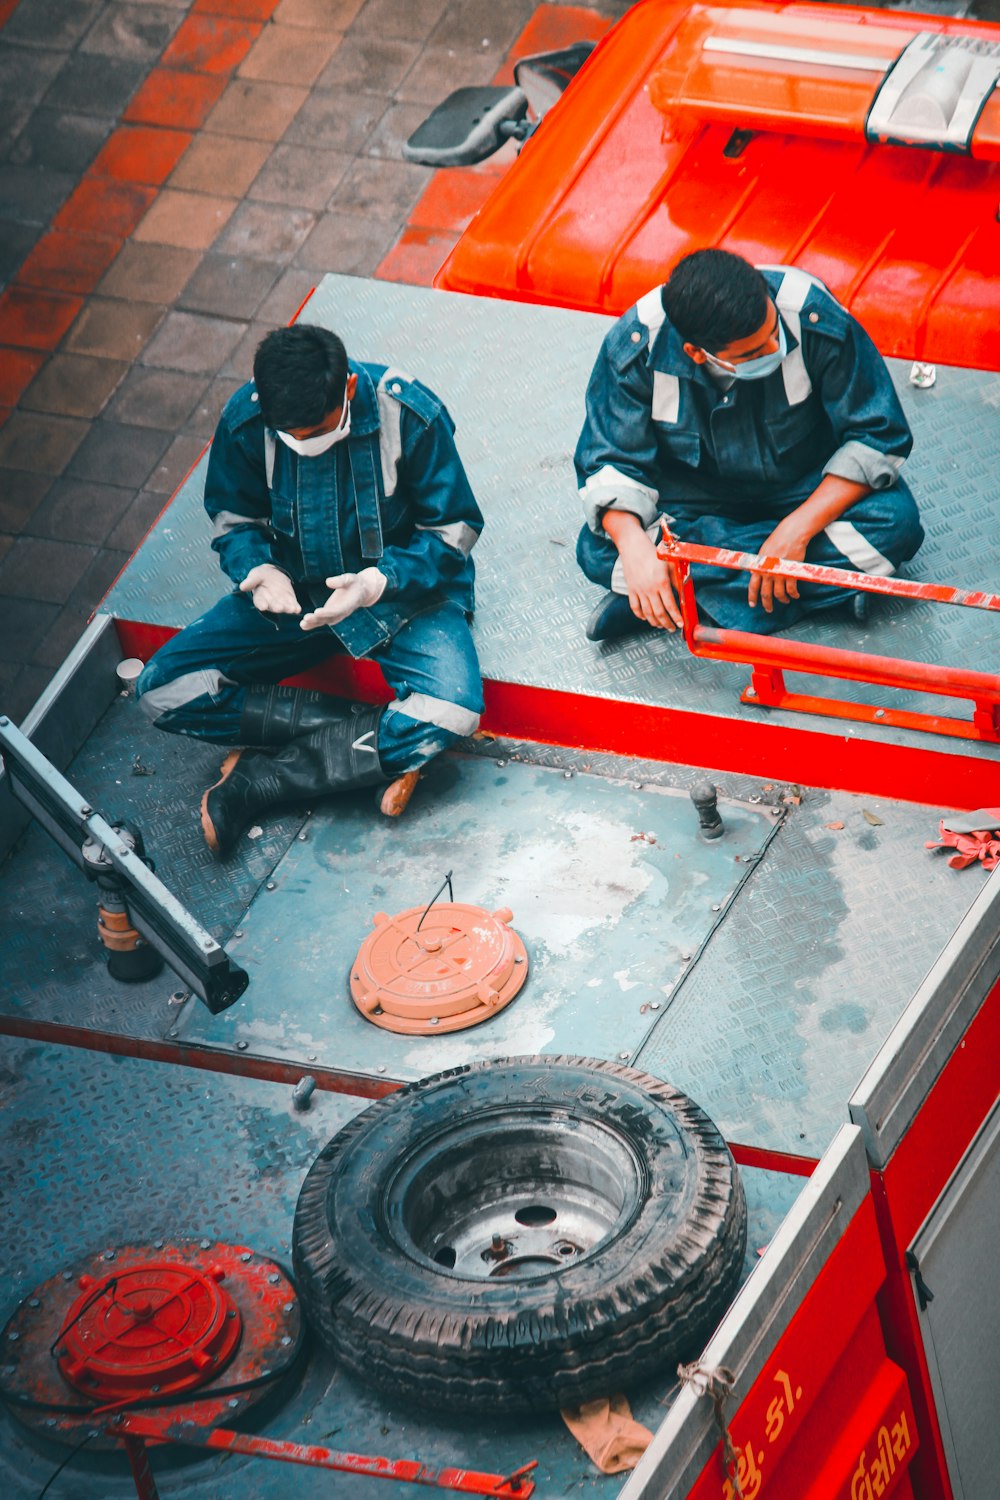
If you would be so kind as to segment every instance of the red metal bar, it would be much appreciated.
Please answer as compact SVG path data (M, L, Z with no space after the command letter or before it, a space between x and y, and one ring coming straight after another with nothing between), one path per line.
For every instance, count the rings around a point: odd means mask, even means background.
M528 1500L534 1489L534 1482L527 1474L538 1465L534 1461L505 1476L451 1467L433 1470L416 1460L396 1460L271 1439L221 1428L203 1429L193 1423L172 1421L164 1416L123 1414L108 1425L107 1434L128 1444L128 1439L137 1438L244 1454L318 1468L396 1480L472 1494L496 1497L500 1500Z
M686 643L694 656L750 664L752 671L751 685L741 695L743 702L1000 744L1000 675L859 652L699 624L691 567L694 563L793 578L829 586L1000 612L1000 595L896 578L878 577L852 571L680 542L663 522L663 538L658 555L671 563L681 608ZM849 700L788 692L782 673L787 670L972 700L974 711L971 719L874 706Z
M136 1489L138 1500L161 1500L149 1462L147 1450L143 1438L137 1435L126 1434L121 1439L127 1455Z

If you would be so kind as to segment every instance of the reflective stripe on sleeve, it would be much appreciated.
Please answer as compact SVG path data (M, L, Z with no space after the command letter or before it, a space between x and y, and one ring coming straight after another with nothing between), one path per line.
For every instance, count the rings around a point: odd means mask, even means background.
M625 475L612 465L604 465L587 479L579 491L588 524L593 531L599 531L600 516L609 508L625 510L637 515L644 525L648 525L655 519L658 503L658 491Z
M416 530L430 533L439 537L445 544L466 556L470 554L478 539L478 533L470 526L463 522L455 522L437 526L424 526L417 524Z
M270 531L270 523L266 518L247 516L227 511L219 511L213 519L213 539L218 538L242 527L250 526L266 531Z

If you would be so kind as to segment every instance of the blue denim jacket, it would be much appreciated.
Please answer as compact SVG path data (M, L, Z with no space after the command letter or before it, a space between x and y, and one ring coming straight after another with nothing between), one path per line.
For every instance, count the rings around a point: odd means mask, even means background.
M664 505L685 503L722 516L741 517L765 513L787 495L809 493L827 472L878 490L893 485L913 440L886 366L868 335L820 282L799 268L761 267L787 333L787 352L778 370L761 380L740 382L714 374L685 355L682 340L665 317L660 286L647 294L609 330L595 364L587 391L586 418L574 459L588 525L600 533L602 513L610 508L633 512L648 527Z
M214 524L213 545L225 573L238 585L257 564L271 563L284 570L317 606L328 598L327 577L376 565L389 582L377 604L357 611L333 629L350 654L361 657L383 645L416 614L438 600L450 599L467 612L474 609L474 564L470 555L484 522L453 440L454 424L440 399L424 385L384 365L349 363L358 378L348 437L317 457L301 458L265 428L252 381L236 392L224 408L210 452L204 504Z

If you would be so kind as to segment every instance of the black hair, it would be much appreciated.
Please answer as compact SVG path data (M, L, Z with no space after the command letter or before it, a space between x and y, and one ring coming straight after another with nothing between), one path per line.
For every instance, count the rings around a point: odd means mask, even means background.
M762 275L743 257L723 250L707 249L693 252L678 262L663 289L662 302L668 318L683 340L711 353L717 353L733 342L747 337L762 327L767 315L770 292Z
M344 403L348 373L347 354L342 340L329 330L315 325L297 324L270 332L258 346L254 360L253 372L263 418L267 425L277 430L288 431L317 426L333 411Z

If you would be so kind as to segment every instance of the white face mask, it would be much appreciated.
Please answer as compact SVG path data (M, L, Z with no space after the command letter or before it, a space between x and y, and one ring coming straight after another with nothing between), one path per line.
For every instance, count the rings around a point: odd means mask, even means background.
M349 400L345 400L344 407L340 423L332 431L309 438L300 440L282 431L277 432L278 438L288 447L299 455L305 457L319 456L349 435L351 423Z
M702 351L710 364L721 372L739 381L751 381L765 378L778 369L787 352L787 342L783 325L779 321L778 330L779 347L777 351L733 364L720 360L706 351Z

